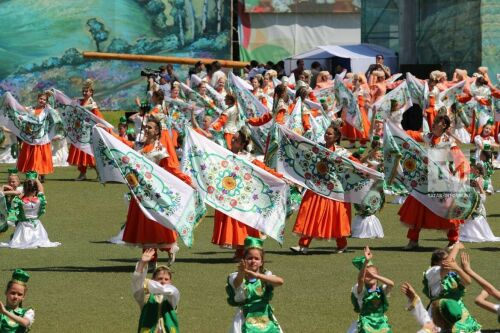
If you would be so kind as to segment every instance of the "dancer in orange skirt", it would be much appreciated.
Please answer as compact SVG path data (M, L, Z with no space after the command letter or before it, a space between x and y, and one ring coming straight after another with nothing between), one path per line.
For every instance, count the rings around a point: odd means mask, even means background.
M214 225L212 237L212 243L225 248L231 248L236 250L233 259L238 260L243 258L244 246L245 237L249 236L259 238L261 233L257 230L215 209L214 221ZM243 128L234 134L232 138L231 151L240 157L248 160L279 178L283 177L282 175L269 168L263 163L253 158L251 154L246 152L251 142L250 134L248 129Z
M76 165L80 172L79 176L74 180L78 181L82 181L87 179L86 177L87 167L95 167L95 160L93 156L86 153L72 144L70 146L67 162L71 165ZM92 97L94 92L93 81L89 79L84 82L82 89L82 93L83 97L77 100L80 106L81 106L98 117L102 119L104 118Z
M400 217L400 221L409 227L407 234L409 242L404 248L404 250L413 250L418 248L419 233L421 229L428 229L447 230L447 236L449 241L448 246L451 247L458 241L459 235L459 226L465 221L456 219L446 219L437 215L419 201L414 197L415 193L411 191L398 213ZM445 115L438 115L435 119L430 133L424 134L418 131L406 131L414 140L425 143L427 147L436 148L446 148L450 149L456 146L453 138L446 133L451 123L449 117Z
M25 173L29 171L35 171L40 175L40 179L43 183L46 175L54 172L53 165L51 144L49 143L37 145L28 144L27 142L23 142L19 154L17 162L17 169L21 172ZM38 94L38 105L33 109L27 107L27 112L29 112L36 116L40 115L44 112L48 112L49 107L47 104L48 96L45 92ZM28 130L29 126L25 126L25 129Z
M347 248L347 238L351 233L350 223L351 221L351 204L347 202L343 202L327 198L313 192L307 189L302 200L294 227L293 232L301 236L298 246L290 247L293 252L306 254L313 238L329 240L335 237L337 245L336 253L343 253ZM348 156L349 152L343 148L334 144L341 138L341 131L337 126L331 125L327 130L325 134L325 147L338 153Z
M145 216L136 200L132 199L130 202L123 237L123 241L129 244L139 246L144 249L149 248L159 248L164 251L168 251L170 264L175 261L175 254L179 249L176 243L177 236L175 231L167 228L154 221L149 219ZM191 185L191 179L180 171L179 166L179 162L175 154L175 149L167 130L162 132L160 121L154 117L150 116L145 127L145 139L138 151L150 160L156 163L185 182ZM157 256L156 251L153 262L156 262Z
M350 141L348 148L354 148L356 145L356 141L359 140L361 147L365 148L367 143L369 140L370 128L371 124L368 118L367 105L370 101L370 89L366 81L366 78L363 73L353 74L353 79L352 88L353 94L357 95L357 101L363 126L363 133L350 124L345 121L346 112L342 112L342 117L344 121L344 125L341 130L343 137Z

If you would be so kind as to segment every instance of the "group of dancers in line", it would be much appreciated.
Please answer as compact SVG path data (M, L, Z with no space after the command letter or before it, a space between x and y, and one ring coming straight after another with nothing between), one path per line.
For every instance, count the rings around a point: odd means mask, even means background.
M212 139L222 132L224 139L221 143L228 149L278 177L284 177L251 154L252 141L247 126L260 126L272 122L283 125L299 99L317 101L305 73L299 74L295 85L289 82L274 84L272 70L252 77L250 90L269 111L261 116L248 118L245 126L241 126L238 108L242 108L233 92L226 91L225 76L220 76L213 88L204 80L196 81L194 104L203 99L201 106L207 110L200 122L191 110L192 127L199 133ZM259 231L216 210L212 240L212 244L235 249L234 260L244 259L237 274L228 282L234 293L234 304L240 304L242 316L236 325L245 332L257 331L263 318L256 318L253 309L275 323L271 308L254 305L268 302L272 294L272 287L280 285L284 281L268 273L260 273L263 257L261 246L250 252L245 240L257 240L264 237ZM8 220L15 223L14 235L10 241L1 245L13 248L31 248L60 245L49 240L39 218L44 213L46 202L43 192L43 176L53 172L51 143L36 145L22 143L16 168L27 175L22 187L14 169L9 176L9 184L3 187L7 205ZM346 74L344 83L357 97L366 132L362 133L345 121L345 111L339 117L333 112L326 112L333 119L324 134L324 147L378 170L383 165L382 142L384 121L394 121L397 116L384 120L375 117L371 136L367 108L385 95L395 84L385 80L383 72L373 71L368 84L364 74ZM290 248L301 255L306 253L313 239L336 240L338 253L344 253L347 248L347 237L352 235L364 238L382 237L381 226L372 207L357 207L359 219L354 219L351 226L351 204L323 197L307 189L302 196L293 232L301 236L298 245ZM178 154L182 147L182 135L169 116L172 111L165 105L165 90L152 88L148 103L141 105L140 112L120 122L116 137L191 186L191 179L180 170ZM447 149L460 149L457 144L462 142L454 133L461 118L453 113L459 103L466 103L473 98L491 108L491 96L499 96L483 69L470 78L458 69L452 82L448 82L442 72L433 72L428 82L431 102L441 91L458 81L465 80L467 88L450 110L434 109L432 101L425 111L425 118L431 124L430 131L407 131L412 137L426 146ZM417 248L420 229L448 230L448 247L452 252L461 237L465 241L496 241L485 219L484 205L480 205L475 215L467 221L446 219L438 216L412 196L409 192L399 212L401 222L408 226L408 244L404 249L411 250ZM145 250L142 261L157 265L157 249L168 252L169 264L173 263L178 249L176 232L148 219L135 199L130 199L127 220L118 238L125 243L140 246ZM493 194L491 179L493 164L492 148L499 147L493 134L498 128L493 121L487 121L476 133L471 129L477 152L472 164L473 186L480 192L483 202L488 194ZM85 180L87 167L95 167L94 157L70 144L68 164L77 165L80 172L77 180ZM94 89L92 81L86 81L82 89L83 97L77 101L81 106L98 117L103 118L93 98ZM302 102L302 127L304 136L311 128L312 117L324 117L322 113ZM338 144L342 138L371 145L367 151L359 150L354 154ZM187 102L191 96L182 97L182 83L171 82L168 99ZM47 102L50 96L46 93L40 93L37 107L25 109L36 116L51 106ZM363 280L366 284L378 276L370 264L369 249L362 271ZM224 109L214 120L215 100L223 95ZM317 86L324 87L331 83L331 77L317 75ZM153 275L154 281L163 268L162 279L171 280L169 269L160 267ZM359 306L362 318L365 304L370 308L363 292ZM289 88L297 89L295 99L289 97ZM144 264L138 266L136 273L144 274ZM483 88L490 89L488 97L474 94L486 94ZM159 303L150 297L146 303ZM322 103L325 110L330 111L326 103ZM127 129L130 123L135 130ZM271 94L273 103L268 103ZM173 300L170 307L176 308ZM443 285L438 278L437 285ZM268 287L270 292L262 293Z
M488 300L489 295L499 301L500 291L471 268L469 254L463 251L460 256L461 260L460 266L455 258L464 247L461 243L457 243L451 251L437 250L431 254L431 267L424 272L423 285L423 292L429 300L427 308L413 286L407 282L402 283L401 291L407 298L406 310L410 312L420 327L417 333L450 333L454 332L473 333L481 332L481 326L470 313L463 300L466 288L473 280L483 288L475 300L476 304L486 310L496 314L500 324L500 304L496 304ZM284 331L277 320L271 302L275 288L284 284L284 279L264 267L265 259L263 240L249 236L245 239L243 257L239 263L237 271L229 274L226 285L227 303L237 309L229 329L229 333L280 333ZM154 333L161 332L180 333L177 309L180 299L180 292L173 284L173 276L170 266L155 266L151 279L147 278L148 266L156 255L154 249L150 248L144 251L134 270L132 277L132 294L141 309L137 331ZM348 333L393 332L388 318L386 314L389 304L388 300L395 285L394 281L382 275L379 268L374 263L374 255L369 247L365 247L363 256L355 257L351 262L359 270L356 281L351 291L351 300L354 311L358 316L347 330ZM0 302L0 331L8 333L13 332L27 332L33 325L35 318L34 308L22 306L28 291L27 283L31 275L21 269L16 269L6 287L5 292L6 299L5 303ZM324 329L338 331L329 320Z

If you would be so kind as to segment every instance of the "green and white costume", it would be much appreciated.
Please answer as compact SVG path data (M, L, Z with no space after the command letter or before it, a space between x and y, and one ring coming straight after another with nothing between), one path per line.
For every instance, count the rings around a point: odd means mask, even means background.
M441 277L441 266L434 266L425 271L423 281L424 287L423 291L431 301L444 298L456 300L462 308L462 317L454 326L458 332L467 333L471 333L480 332L481 326L470 314L462 299L465 293L465 287L457 273L453 272L448 273L445 277Z
M229 331L231 333L283 333L275 317L270 302L273 296L273 286L265 283L258 279L250 280L244 279L243 283L237 288L234 287L234 281L238 273L235 272L229 275L227 288L228 296L228 303L234 306L238 306L232 325ZM271 271L266 271L265 275L272 275Z
M180 293L176 287L170 284L163 285L154 280L146 279L147 271L147 265L141 273L134 271L132 279L132 288L133 296L139 305L141 312L137 333L178 333L179 329L176 311L180 298Z
M357 290L358 284L355 284L351 292L351 301L354 307L355 312L359 313L358 321L349 328L348 333L392 333L392 329L388 322L388 318L385 314L388 308L388 303L387 298L390 294L390 288L384 284L372 291L367 290L365 286L363 286L363 290L358 294Z
M39 219L39 217L45 213L46 203L46 199L44 193L38 193L37 197L29 198L25 197L23 198L15 197L12 199L11 206L9 210L9 220L15 222L16 228L11 240L7 243L0 243L0 247L7 247L21 249L26 249L42 247L56 247L60 245L60 243L50 241L47 233Z
M35 317L35 313L33 309L29 308L22 308L20 307L14 310L12 309L8 309L9 312L13 313L18 316L29 320L29 324L27 328L24 327L18 323L12 320L4 314L0 314L0 333L21 333L28 332L34 321Z

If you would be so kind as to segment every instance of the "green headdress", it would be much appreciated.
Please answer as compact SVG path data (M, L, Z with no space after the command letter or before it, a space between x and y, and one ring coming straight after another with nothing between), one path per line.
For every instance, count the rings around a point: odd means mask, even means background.
M380 113L376 113L375 118L375 122L383 122L384 120L382 116L382 113L378 112Z
M119 124L127 124L127 117L125 116L121 116L119 119Z
M460 304L456 301L452 299L440 299L439 301L438 308L440 313L444 320L446 320L448 323L453 324L460 320L462 317L462 310Z
M364 154L366 149L364 147L360 147L359 149L358 147L357 154L361 155L360 156Z
M486 123L488 125L494 125L494 123L493 118L490 117Z
M14 281L18 282L22 284L26 284L28 281L30 277L30 276L28 273L21 269L17 269L13 272L12 277L12 281Z
M361 270L363 267L365 263L366 259L364 256L357 256L352 260L352 264L359 270ZM367 266L372 266L373 264L373 263L370 259Z
M263 240L256 238L248 236L245 240L244 242L244 246L245 250L253 248L262 249L263 249Z
M12 175L18 175L18 169L16 168L10 168L6 171L8 171L9 176Z
M26 180L30 179L35 180L37 179L38 175L36 171L30 171L26 172Z

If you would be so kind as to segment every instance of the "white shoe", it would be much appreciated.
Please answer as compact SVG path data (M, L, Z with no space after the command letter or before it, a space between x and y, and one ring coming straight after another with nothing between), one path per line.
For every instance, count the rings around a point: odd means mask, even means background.
M346 247L339 249L338 247L334 252L334 253L339 254L341 254L347 251L347 245Z
M289 249L293 252L301 254L307 254L308 250L308 248L299 246L294 246Z
M168 262L168 266L174 264L176 258L176 254L179 250L179 248L175 243L170 249L168 253L169 258Z

